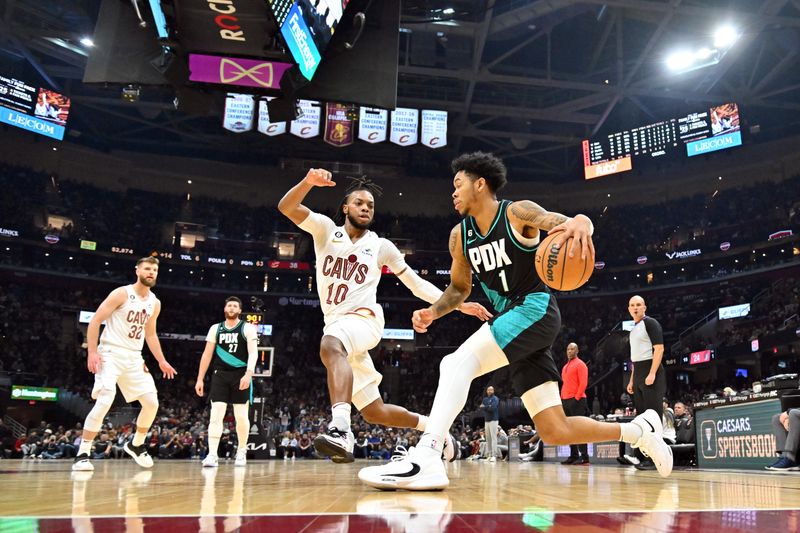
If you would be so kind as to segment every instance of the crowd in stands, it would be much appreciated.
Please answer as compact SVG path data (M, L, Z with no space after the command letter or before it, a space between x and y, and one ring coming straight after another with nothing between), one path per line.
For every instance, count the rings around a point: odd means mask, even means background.
M277 211L199 197L191 199L142 191L113 192L0 164L0 185L7 190L26 182L26 195L0 195L0 226L17 228L25 234L54 233L68 239L129 243L139 251L171 244L175 221L199 222L208 227L207 249L225 248L226 243L253 251L276 231L295 230ZM58 282L58 275L75 273L127 283L131 281L130 257L73 261L64 255L54 262L41 255L22 256L0 252L0 265L15 265L49 273L55 280L45 289L25 280L0 281L0 373L37 376L37 385L59 387L88 398L94 378L86 369L84 339L75 319L78 309L94 310L113 286L88 279L78 288ZM798 229L800 205L793 191L800 186L799 177L771 187L756 186L671 202L654 207L627 206L590 214L596 222L598 257L630 264L632 255L716 244L720 241L763 242L771 229ZM677 341L680 353L711 345L721 348L797 326L800 292L796 270L770 277L759 274L695 286L646 293L649 312L662 323L668 348ZM276 446L285 459L313 457L312 439L330 417L324 368L319 360L318 347L323 318L318 308L300 305L263 308L274 333L268 342L276 348L275 375L263 383ZM618 385L625 353L595 348L627 315L627 293L614 296L567 295L559 299L563 327L553 351L559 365L568 342L576 342L589 369L595 415L627 407ZM159 417L147 441L150 453L161 458L203 457L207 451L205 424L208 419L207 399L197 397L193 389L202 342L163 339L164 353L179 373L174 383L157 379L161 404ZM414 350L385 344L372 353L378 371L399 373L399 386L384 388L385 400L423 413L430 409L438 378L438 362L480 325L476 319L455 313L437 322L427 335L418 336ZM221 320L224 295L176 288L184 285L241 292L243 279L186 275L190 268L164 262L156 291L164 305L157 329L161 332L204 336L211 324ZM443 239L457 220L453 217L404 217L379 212L374 229L385 236L413 239L418 250L441 250ZM0 442L13 453L44 458L73 456L78 429L44 424L10 447L0 428ZM396 446L414 446L418 432L368 425L356 415L354 423L359 457L386 458ZM378 289L389 327L409 327L411 311L423 305L388 275ZM749 317L720 323L712 333L682 335L686 329L721 306L753 302ZM131 421L106 428L95 444L94 455L117 457L132 429ZM270 292L287 292L314 299L307 272L269 275ZM732 384L743 389L746 383L730 383L731 379L701 385L675 381L671 400L691 404L706 393ZM506 368L474 381L465 412L478 406L485 384L492 380L502 400L512 397ZM456 421L463 456L479 455L481 436L466 416ZM237 442L231 416L220 456L232 455ZM238 295L259 294L264 283L262 272ZM47 227L46 215L56 215L72 221L61 228ZM449 268L447 253L420 254L434 263ZM310 246L300 246L301 259L310 260ZM471 298L487 303L478 289ZM153 358L146 358L158 377Z

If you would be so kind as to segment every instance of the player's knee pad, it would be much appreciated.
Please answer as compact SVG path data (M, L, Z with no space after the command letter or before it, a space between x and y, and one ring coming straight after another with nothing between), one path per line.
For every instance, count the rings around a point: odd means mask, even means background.
M212 402L211 406L209 426L208 429L208 433L210 437L221 437L223 430L223 423L226 410L227 404L223 402Z
M102 389L97 396L95 404L87 416L84 425L84 429L91 432L97 432L101 429L103 420L113 404L116 392L115 390Z
M470 381L479 376L480 364L476 356L462 346L454 352L444 357L440 363L440 378L451 377L457 376L461 378L465 378Z
M158 399L156 394L151 392L141 396L138 399L141 405L141 410L137 420L137 429L148 429L155 419L159 405Z

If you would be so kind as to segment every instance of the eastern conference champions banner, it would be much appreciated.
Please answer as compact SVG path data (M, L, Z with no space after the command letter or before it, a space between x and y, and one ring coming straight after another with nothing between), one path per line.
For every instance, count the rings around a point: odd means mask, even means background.
M324 119L324 141L332 146L343 147L352 145L356 137L362 141L373 144L389 141L400 146L411 146L420 143L429 148L435 149L447 146L447 129L448 115L447 111L398 108L393 111L347 104L325 103L309 100L298 100L302 115L290 123L270 121L267 103L274 97L258 97L248 94L228 93L223 124L224 128L235 133L240 133L252 130L255 121L260 133L269 136L277 136L289 132L293 135L306 139L318 137L321 133Z
M700 410L696 412L697 450L698 465L702 468L737 468L761 470L775 461L776 440L773 434L771 422L772 416L780 412L780 400L774 399Z

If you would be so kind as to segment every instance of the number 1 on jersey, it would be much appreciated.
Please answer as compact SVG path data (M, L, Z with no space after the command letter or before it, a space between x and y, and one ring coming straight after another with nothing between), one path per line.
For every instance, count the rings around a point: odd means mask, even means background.
M327 305L338 305L344 301L348 292L348 286L344 284L341 284L337 287L334 296L334 284L328 285L328 295L326 301Z
M505 273L505 269L501 270L500 271L498 275L500 278L502 283L503 289L506 292L510 291L509 290Z

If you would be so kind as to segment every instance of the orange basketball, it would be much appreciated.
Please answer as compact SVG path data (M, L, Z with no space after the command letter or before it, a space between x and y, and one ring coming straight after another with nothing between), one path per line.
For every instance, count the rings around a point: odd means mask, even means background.
M545 237L538 247L535 258L535 265L536 271L540 278L547 286L560 291L569 291L577 289L586 283L593 273L595 259L591 252L584 261L580 256L580 249L576 250L574 257L568 258L567 253L574 239L570 238L559 248L555 248L552 243L560 233L555 233Z

